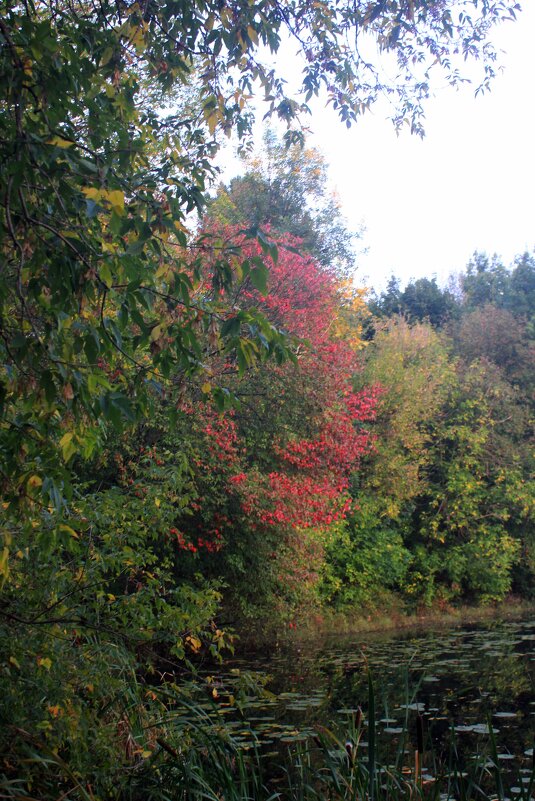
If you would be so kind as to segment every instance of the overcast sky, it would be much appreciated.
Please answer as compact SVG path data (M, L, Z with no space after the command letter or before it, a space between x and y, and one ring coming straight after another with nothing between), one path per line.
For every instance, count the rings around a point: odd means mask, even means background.
M358 282L381 289L392 272L405 283L411 278L436 276L442 284L450 273L461 271L475 249L500 253L508 264L516 254L535 247L535 57L535 2L528 0L516 23L505 23L495 30L493 42L504 51L501 62L505 70L496 78L491 92L474 99L474 87L466 86L457 91L447 87L436 91L426 106L426 136L423 141L405 131L398 137L383 108L364 117L348 131L331 112L316 104L310 123L312 133L307 143L321 149L328 163L332 185L337 191L350 226L366 226L362 244L368 251L358 257Z

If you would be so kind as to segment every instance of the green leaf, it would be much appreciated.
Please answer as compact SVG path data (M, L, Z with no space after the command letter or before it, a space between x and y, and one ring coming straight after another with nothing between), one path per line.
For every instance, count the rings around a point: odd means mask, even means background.
M239 315L229 318L222 324L221 329L221 336L225 338L231 337L239 335L241 327L241 321Z
M42 372L40 379L40 387L44 390L47 403L51 404L56 400L56 396L57 391L56 386L54 382L53 376L51 371L47 369Z
M269 271L265 265L260 265L251 270L250 275L250 279L253 285L261 294L265 295L267 292L267 283L269 275Z

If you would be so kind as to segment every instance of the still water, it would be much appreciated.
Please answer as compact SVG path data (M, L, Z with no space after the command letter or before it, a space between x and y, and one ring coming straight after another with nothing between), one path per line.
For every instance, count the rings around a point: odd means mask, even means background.
M332 727L343 740L345 728L348 732L360 706L366 718L368 702L368 672L373 678L375 699L377 736L385 755L390 748L399 748L400 738L410 748L415 739L416 717L421 714L425 723L427 743L438 753L451 745L452 737L460 753L473 754L484 749L489 740L489 724L493 731L499 757L507 767L520 767L531 760L535 731L535 619L429 631L382 635L332 636L313 642L289 645L270 654L254 653L233 661L228 674L219 678L218 710L235 730L236 739L247 747L254 741L270 749L309 736L318 726ZM241 720L235 720L228 689L250 670L259 671L270 676L266 687L274 696L265 698L251 693L247 698L247 708ZM367 748L364 737L360 747Z

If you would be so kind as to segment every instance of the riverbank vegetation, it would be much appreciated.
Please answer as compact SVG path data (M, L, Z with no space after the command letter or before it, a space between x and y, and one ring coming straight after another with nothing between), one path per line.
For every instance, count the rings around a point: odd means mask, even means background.
M460 78L456 60L476 56L485 88L492 78L495 55L488 38L494 23L515 16L515 3L464 1L462 16L452 18L451 3L368 4L186 3L14 3L6 1L0 15L2 94L0 113L1 199L0 379L1 591L0 785L2 797L24 799L183 798L197 764L220 747L213 732L207 742L201 726L175 727L177 712L194 706L191 683L199 658L219 660L234 647L234 629L292 630L321 613L495 602L512 592L529 599L534 571L532 463L533 323L535 258L527 253L509 268L478 254L450 292L424 280L401 291L395 281L375 300L351 282L351 233L326 189L322 156L305 148L300 124L308 99L323 87L342 121L350 126L383 93L395 101L395 122L420 134L427 78L415 79L410 64L442 71L453 86ZM224 134L237 133L244 151L251 150L254 86L265 98L267 113L289 125L284 144L270 140L271 166L251 160L240 179L217 190L214 158ZM303 98L287 98L281 77L260 62L261 46L277 53L283 34L294 36L304 54ZM388 84L346 39L370 35L399 62L400 78ZM228 703L246 703L246 678ZM231 749L230 765L242 764Z
M291 565L272 593L279 603L288 587L296 587L283 606L287 620L304 622L315 615L382 609L403 615L431 609L446 611L451 604L499 602L510 594L529 602L533 585L533 378L534 346L532 333L535 302L535 260L528 252L509 267L480 253L443 290L434 280L419 279L402 290L394 277L380 297L369 297L345 284L343 264L331 278L339 293L329 323L330 336L352 347L351 379L354 396L366 400L365 413L353 414L353 431L359 431L361 452L350 455L351 471L337 487L347 500L341 516L324 518L318 527L309 520L300 520L300 543L312 541L316 549L316 563L310 551L305 554L308 571L293 582L293 571L299 571L299 552L294 548ZM312 210L323 173L315 151L301 151L278 158L273 141L268 141L268 157L263 164L254 158L251 171L220 190L209 211L219 221L245 224L254 198L270 198L254 207L273 235L304 226L302 217L282 213L285 195L303 198L298 207L319 216L320 243L308 248L319 264L322 244L339 236L341 221L331 214L332 228L325 232L321 208ZM300 443L294 431L291 448L306 458L293 460L293 469L302 475L327 455L324 441L306 439ZM320 353L315 338L320 327L316 321L306 327L313 353ZM308 266L298 277L300 293L315 275ZM328 360L337 376L341 375L333 352L343 343L330 344ZM332 428L349 448L351 440L333 417ZM296 290L290 320L303 314ZM242 426L247 419L246 402L234 415ZM254 428L269 429L257 408ZM332 376L324 366L320 372L334 388ZM334 462L342 469L345 460L338 450ZM313 368L315 393L319 387L318 370ZM291 409L299 407L294 393ZM309 320L313 306L307 301ZM268 609L267 595L261 605Z

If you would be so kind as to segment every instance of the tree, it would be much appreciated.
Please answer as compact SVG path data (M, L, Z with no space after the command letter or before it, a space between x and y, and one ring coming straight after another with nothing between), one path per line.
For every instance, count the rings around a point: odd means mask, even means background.
M489 303L498 306L504 306L509 284L509 274L496 253L491 258L486 254L476 252L467 267L466 272L462 277L462 289L466 305L471 307L482 306Z
M443 419L437 423L434 433L436 442L429 471L429 488L426 508L420 512L420 536L429 555L435 552L431 583L443 584L449 597L463 596L471 600L500 600L511 590L514 573L521 561L528 567L524 546L531 546L533 533L534 495L531 449L527 440L528 416L513 387L505 381L499 369L484 359L458 365L455 386L445 405Z
M401 295L401 311L407 315L409 320L422 322L428 320L434 328L441 328L454 315L457 309L457 305L453 296L447 289L443 290L437 285L436 279L421 278L410 282Z
M288 233L300 240L299 247L325 266L347 272L352 272L355 258L352 243L357 235L348 230L335 197L329 192L327 184L327 167L321 154L315 149L295 145L287 147L268 130L264 137L262 152L245 160L245 174L232 179L228 187L220 186L216 197L209 205L209 216L222 223L237 225L269 226L270 230L279 234Z
M393 276L389 280L387 287L371 305L372 311L379 316L389 318L399 314L405 315L410 322L423 322L427 320L436 328L441 328L458 311L458 305L453 294L447 289L442 289L438 286L435 278L431 279L423 278L410 281L402 292L399 280Z
M326 597L337 606L355 602L376 605L391 600L391 593L398 590L410 598L408 590L414 578L407 575L414 558L414 518L418 503L428 490L427 470L431 462L434 443L433 426L450 391L453 374L445 341L426 322L410 325L404 317L395 317L382 324L376 323L378 330L365 351L365 367L358 379L364 385L379 386L376 420L372 427L373 447L354 480L355 506L345 526L340 526L328 550L323 589ZM418 591L423 590L423 581L418 583Z
M11 510L40 485L44 503L57 506L70 483L61 463L93 452L102 433L101 417L119 425L146 413L153 388L173 375L185 377L201 368L204 357L197 336L197 312L202 312L205 327L224 325L217 312L217 289L232 280L226 259L217 260L213 280L216 293L198 297L192 309L192 288L208 243L189 241L184 225L187 213L203 205L218 130L246 135L253 123L248 101L256 84L267 96L268 112L292 123L307 106L285 96L282 80L259 62L259 45L278 51L284 28L298 42L305 59L303 85L306 101L324 86L341 119L350 125L383 91L397 98L398 122L408 119L417 131L428 80L413 80L413 62L440 64L453 84L459 79L453 66L457 49L465 56L482 56L490 78L494 55L490 45L480 45L497 19L514 15L515 3L497 0L481 8L472 0L464 0L465 14L453 20L449 3L399 6L298 4L285 8L270 0L224 6L201 2L142 7L105 2L88 9L82 2L61 6L41 0L35 5L6 2L0 28L3 103L0 121L1 155L6 184L2 199L1 246L6 272L0 303L2 361L6 366L1 392L5 438L0 467ZM201 106L195 115L158 114L146 101L148 83L164 96L196 71ZM401 78L392 84L381 83L377 69L346 44L346 36L371 36L397 56ZM176 319L162 331L157 300L178 308ZM267 328L258 342L264 354L283 346L274 331ZM197 265L184 257L186 247L199 254Z
M521 316L533 322L533 318L535 306L535 256L532 254L525 253L515 259L515 265L511 272L510 283L510 289L508 303L508 308L517 316Z
M232 452L233 465L223 497L213 495L215 476L225 474L231 457L217 450L216 457L202 462L201 473L205 475L206 491L198 493L212 528L220 526L216 519L226 516L225 548L220 552L216 569L223 573L230 590L226 594L235 610L255 620L271 619L271 625L299 614L313 600L329 530L348 513L350 477L371 446L369 427L375 413L376 392L369 386L355 392L352 381L361 368L358 344L347 333L348 289L333 270L327 270L308 257L295 252L296 241L287 236L278 240L278 260L270 266L265 292L250 285L242 290L242 305L259 307L274 326L280 326L299 342L294 363L255 365L251 362L240 376L239 365L226 360L224 383L240 402L232 417L232 437L236 437L236 450ZM243 249L251 261L261 255L259 249L246 244ZM199 415L192 409L192 420Z
M380 317L384 317L389 318L402 313L401 297L402 293L399 279L392 275L388 280L386 288L379 296L372 299L370 306L372 313Z
M490 259L486 254L476 252L467 267L466 272L460 276L464 303L470 310L490 303L499 308L507 309L514 316L528 322L532 319L535 300L535 259L527 252L517 257L509 268L505 267L496 254Z
M533 573L533 530L534 498L532 433L527 395L512 384L503 369L478 350L476 337L468 339L474 350L454 355L452 341L426 323L409 324L405 318L393 318L381 325L365 351L366 365L359 379L369 385L380 384L376 418L371 431L375 437L373 450L365 456L352 490L357 503L346 522L338 526L328 548L322 588L325 598L334 605L392 603L392 592L412 604L468 600L472 602L502 599L513 587L528 595ZM493 337L496 320L507 311L486 308L491 346L500 348L500 337ZM462 320L472 323L485 344L486 335L477 309Z
M3 275L0 291L0 478L3 494L0 561L3 676L8 689L2 694L2 780L8 793L45 799L119 796L134 771L118 770L156 747L151 734L171 704L154 680L157 649L183 657L198 649L203 632L216 650L222 634L210 622L217 604L217 588L173 579L177 561L195 554L168 536L178 509L191 497L190 464L157 464L146 489L136 487L135 463L127 487L101 486L86 471L114 439L113 429L132 432L161 406L174 421L181 394L218 358L226 357L243 372L255 362L288 357L293 349L286 336L252 305L228 311L227 300L240 284L265 285L265 264L242 257L235 243L188 232L188 213L204 207L219 135L234 132L246 140L254 119L251 103L255 86L265 95L267 112L293 125L307 112L306 102L323 87L340 118L349 125L384 92L396 100L398 125L405 120L418 132L428 84L425 70L432 62L456 83L455 56L481 56L489 80L495 55L487 40L492 24L514 13L514 2L464 0L462 17L453 18L454 0L394 4L235 2L165 0L161 3L2 1L0 16L0 158L3 182L0 198L0 249ZM284 31L298 42L304 61L304 101L286 96L280 75L259 61L262 47L278 52ZM400 78L388 85L347 41L369 35L398 58ZM196 78L199 103L173 108L178 86ZM229 393L216 384L207 390L223 405ZM262 253L276 257L276 246L260 235ZM286 140L300 140L295 124ZM412 75L415 63L422 64L422 74ZM177 749L184 741L175 729Z
M480 359L484 359L497 365L511 382L523 388L526 396L529 400L534 382L534 343L528 336L525 322L517 318L508 309L490 304L485 304L465 313L462 317L454 333L454 340L457 350L467 363Z

